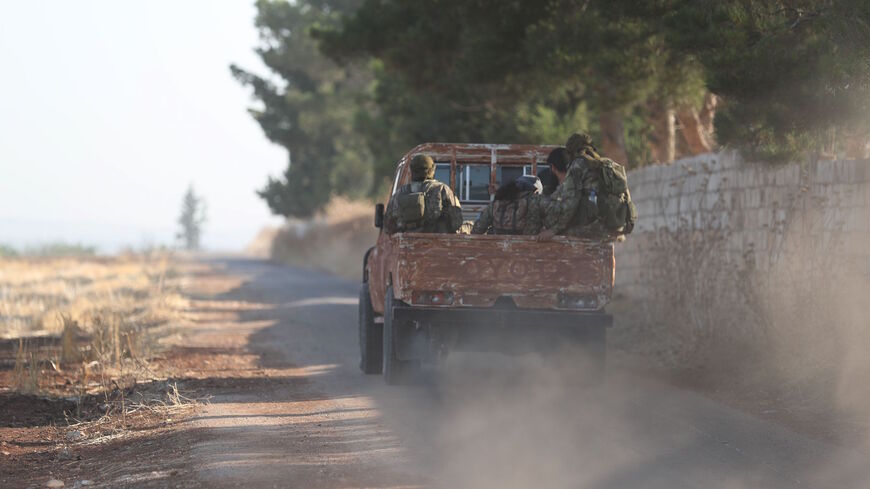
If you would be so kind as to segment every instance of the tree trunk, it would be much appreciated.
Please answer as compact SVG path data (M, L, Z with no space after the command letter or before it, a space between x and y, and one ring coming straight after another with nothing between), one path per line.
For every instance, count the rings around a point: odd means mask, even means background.
M714 131L714 120L716 111L720 101L720 97L708 91L705 97L704 104L699 114L699 120L703 130L707 136L707 140L711 147L715 146Z
M676 117L681 126L684 139L687 144L689 150L692 155L707 153L711 151L711 145L706 136L703 126L699 117L698 111L688 106L682 106L676 112Z
M669 163L674 161L676 149L675 124L675 110L659 100L653 100L650 105L650 112L653 125L653 131L650 136L648 144L651 154L651 161L657 163Z
M601 133L601 150L603 155L623 165L628 165L628 158L625 146L625 134L622 115L616 111L607 111L601 113L599 117L599 122Z

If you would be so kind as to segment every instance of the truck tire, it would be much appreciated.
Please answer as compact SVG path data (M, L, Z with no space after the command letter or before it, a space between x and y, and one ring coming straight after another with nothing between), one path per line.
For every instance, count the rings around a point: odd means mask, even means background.
M393 308L393 291L392 287L388 287L386 291L383 330L383 365L382 370L385 382L390 385L406 384L411 382L417 366L417 362L413 361L407 361L398 359L396 352L396 340L392 316Z
M374 322L374 315L368 283L363 281L360 288L359 299L359 334L360 356L360 368L366 374L380 374L382 369L383 328Z

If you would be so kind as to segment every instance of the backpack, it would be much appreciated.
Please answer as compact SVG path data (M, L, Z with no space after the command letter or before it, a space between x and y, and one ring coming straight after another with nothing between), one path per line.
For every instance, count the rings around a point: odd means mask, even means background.
M423 227L427 217L433 217L437 218L441 213L441 209L426 209L426 195L432 187L432 181L426 181L422 182L413 182L404 187L396 198L397 214L401 229L406 230Z
M595 197L597 208L597 217L602 226L609 231L624 234L631 234L637 219L637 209L630 197L625 170L623 166L607 158L600 158L597 165L591 166L595 171L598 181L598 193Z
M492 210L493 219L492 226L494 234L521 235L524 231L528 209L528 202L527 195L523 195L513 200L498 200L493 203Z

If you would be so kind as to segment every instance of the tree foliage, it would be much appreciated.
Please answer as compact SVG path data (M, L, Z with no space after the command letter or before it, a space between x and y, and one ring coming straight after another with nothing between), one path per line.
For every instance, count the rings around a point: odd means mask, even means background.
M372 177L371 158L362 135L353 128L357 112L365 108L371 81L371 69L353 64L340 66L319 53L316 41L309 36L312 29L336 25L341 15L351 12L355 2L348 0L309 0L292 3L259 0L256 22L261 41L257 52L273 76L261 76L232 65L230 70L240 82L250 87L259 105L249 110L271 141L287 148L290 162L281 179L270 178L265 187L258 192L277 215L308 217L323 206L333 194L359 197L369 193Z
M182 200L182 205L181 212L178 219L179 231L177 234L177 238L185 249L190 250L196 250L200 249L201 241L202 227L206 220L206 208L205 203L201 197L196 195L192 185L189 185Z
M271 140L288 148L291 162L281 179L271 179L260 193L277 215L311 216L334 194L354 197L377 194L391 176L396 156L423 141L560 143L572 130L587 130L602 143L606 153L634 166L710 149L712 122L714 93L723 101L715 117L715 140L768 160L784 159L830 146L832 130L867 135L870 98L870 2L859 0L431 0L299 0L292 2L259 0L257 23L261 36L260 55L272 73L264 78L233 66L235 76L251 88L260 105L250 111Z
M866 133L870 106L870 3L865 0L680 0L671 2L664 23L670 44L680 51L690 53L703 64L709 89L725 98L726 106L717 115L717 134L721 142L744 148L757 157L777 159L791 158L802 152L819 150L831 131L837 128ZM688 25L693 29L679 29Z

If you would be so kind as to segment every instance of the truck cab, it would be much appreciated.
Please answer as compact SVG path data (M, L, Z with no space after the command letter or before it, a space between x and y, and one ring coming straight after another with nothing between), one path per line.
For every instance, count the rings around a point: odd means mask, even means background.
M388 384L406 382L422 362L436 362L453 350L496 351L505 353L546 352L567 345L576 345L603 364L606 330L613 320L604 310L612 295L614 275L613 242L561 236L540 243L534 236L402 233L388 234L382 228L376 244L365 254L360 295L359 327L362 371L371 374L382 373ZM546 159L553 146L426 143L413 148L398 161L391 193L410 180L409 160L419 153L431 156L436 164L435 178L450 186L461 202L464 218L473 221L488 203L498 186L521 175L536 174L546 167ZM376 205L376 226L383 225L383 204Z

